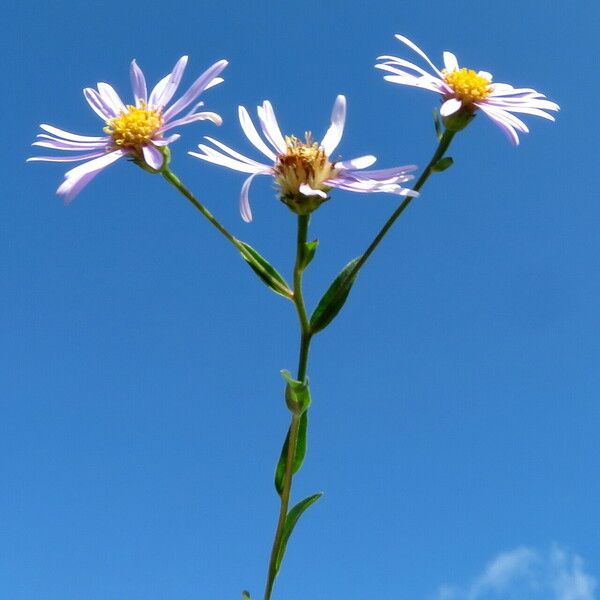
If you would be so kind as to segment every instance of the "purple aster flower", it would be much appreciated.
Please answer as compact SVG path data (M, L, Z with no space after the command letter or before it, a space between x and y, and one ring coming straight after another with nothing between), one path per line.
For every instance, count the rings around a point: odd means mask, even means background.
M393 56L382 56L377 58L382 62L375 67L390 73L383 78L391 82L430 90L441 95L443 101L439 114L447 120L454 115L472 114L477 110L484 112L505 134L513 144L517 145L519 141L517 130L525 133L529 131L525 123L513 113L530 114L554 121L554 117L545 111L559 111L559 105L546 99L544 95L530 88L517 88L505 83L492 83L492 75L484 71L477 72L466 68L460 68L456 56L450 52L443 52L444 68L440 71L420 48L400 34L394 36L421 56L433 70L433 74L404 59Z
M278 187L280 198L290 209L299 214L308 214L329 198L328 194L332 188L336 188L361 193L383 192L404 195L417 196L417 192L404 188L399 184L414 178L409 174L417 168L413 165L377 170L364 170L377 160L374 156L369 155L347 160L334 161L330 158L342 138L346 115L346 98L340 94L335 101L331 117L331 125L320 143L313 140L311 133L306 133L304 141L292 136L282 135L271 104L267 101L257 108L259 123L266 142L261 138L247 111L243 106L239 106L239 117L242 129L251 143L270 160L270 164L264 164L246 157L213 138L204 137L221 151L201 143L198 147L203 153L189 152L192 156L239 171L251 174L242 185L240 199L240 213L245 222L250 222L252 218L248 194L252 180L260 174L273 177Z
M198 102L182 116L182 112L192 105L203 91L222 82L218 76L228 64L225 60L218 61L203 73L177 101L166 108L176 92L182 78L189 57L183 56L177 62L171 73L161 79L148 96L144 74L134 59L130 65L130 74L134 100L134 105L125 105L113 87L105 83L97 83L97 89L85 88L83 94L91 108L104 121L103 136L85 136L71 133L46 124L39 125L45 133L38 134L39 140L32 145L75 153L76 155L32 157L28 161L69 162L86 161L65 173L65 180L56 192L69 202L102 170L123 156L129 157L142 166L155 170L161 170L165 158L164 149L169 144L179 138L179 134L166 134L173 128L200 120L209 120L219 126L223 120L214 112L197 112L204 103Z

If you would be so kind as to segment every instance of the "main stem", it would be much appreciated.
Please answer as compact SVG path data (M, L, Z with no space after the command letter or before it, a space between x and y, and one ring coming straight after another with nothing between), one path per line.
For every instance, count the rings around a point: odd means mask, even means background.
M294 292L293 299L298 315L300 327L300 345L297 377L298 381L304 381L306 377L309 350L311 338L310 325L304 302L302 288L302 277L305 266L304 261L309 220L309 215L299 215L298 220L297 247L294 271ZM270 600L275 579L277 575L277 562L283 536L285 523L288 512L293 476L293 465L297 442L301 415L293 414L291 420L289 431L289 439L283 483L283 487L280 498L280 510L270 558L264 596L264 600Z

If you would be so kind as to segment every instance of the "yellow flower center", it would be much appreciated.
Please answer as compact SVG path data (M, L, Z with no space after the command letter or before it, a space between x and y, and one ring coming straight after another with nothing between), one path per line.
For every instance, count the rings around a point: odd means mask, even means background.
M329 192L329 188L322 183L338 174L328 157L318 144L312 140L312 135L308 131L305 135L305 143L294 136L285 136L286 153L278 156L275 167L275 180L279 186L282 198L296 201L300 199L299 186L306 183L313 189Z
M127 111L118 116L108 120L103 130L106 133L111 136L115 147L131 149L140 152L143 146L148 145L157 131L163 125L163 120L162 115L155 111L147 108L145 105L139 107L128 105Z
M445 81L452 89L458 98L466 104L483 100L491 93L489 80L477 74L474 70L462 68L459 70L449 72L445 70L442 71Z

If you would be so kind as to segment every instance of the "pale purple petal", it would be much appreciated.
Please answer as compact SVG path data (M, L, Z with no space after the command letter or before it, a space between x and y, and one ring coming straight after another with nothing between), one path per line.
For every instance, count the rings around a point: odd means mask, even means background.
M446 70L450 72L459 70L458 62L456 57L452 52L445 51L443 54L444 65Z
M204 136L206 140L207 140L214 144L219 148L234 158L240 161L245 163L263 168L269 168L264 165L241 154L219 141L213 138L208 136Z
M394 35L398 40L402 42L408 46L423 58L431 67L438 76L442 77L442 73L439 70L422 50L407 38L399 34Z
M394 75L384 76L384 80L397 84L406 85L429 90L438 93L446 93L445 85L440 81L439 83L431 81L424 77L418 77Z
M77 162L77 161L95 158L102 156L106 153L104 152L95 152L81 155L59 156L37 157L31 157L26 159L26 162L40 161L49 162Z
M282 154L286 152L286 144L276 119L271 103L267 100L264 100L262 106L257 107L257 112L263 133L266 138L276 150L278 153Z
M276 160L276 156L273 152L264 142L260 137L245 107L239 105L238 109L238 113L241 126L247 138L256 148L269 158L274 161Z
M226 60L221 60L209 67L171 107L164 112L164 117L165 121L169 120L196 100L196 99L217 76L221 73L228 63Z
M484 104L482 104L479 108L490 117L493 122L499 127L513 145L519 145L519 140L518 135L511 124L501 117L494 111L491 111L489 107Z
M300 192L306 196L318 196L322 198L327 198L327 194L321 190L311 188L309 184L303 183L298 188Z
M370 166L376 162L376 157L371 155L367 155L343 161L339 161L334 164L335 169L362 169L366 168Z
M70 170L65 173L65 180L57 190L57 194L64 196L66 202L70 201L101 171L125 154L121 149L117 151L107 154L84 163Z
M526 106L522 106L511 104L492 104L487 101L484 103L490 106L496 106L510 112L517 113L528 114L541 117L551 121L555 121L555 117L544 111L540 109Z
M417 165L404 165L390 168L372 170L350 171L345 171L340 175L349 175L354 178L360 180L366 179L377 180L388 180L405 181L415 178L410 174L417 169Z
M135 100L136 106L140 106L141 103L147 104L147 87L144 75L134 58L131 63L130 68L130 76L132 88Z
M270 168L265 166L258 167L244 162L235 160L205 145L201 144L198 147L204 154L193 152L188 152L188 154L206 161L235 170L248 173L255 173Z
M166 84L161 94L155 98L155 105L159 107L165 107L172 98L176 91L180 83L187 64L188 58L187 56L182 56L177 62L169 76Z
M107 140L100 142L77 142L65 140L61 140L45 134L38 134L37 138L43 138L42 141L36 141L31 145L36 146L70 151L73 150L77 151L94 150L104 149L107 145Z
M158 100L162 95L170 80L172 74L169 74L164 77L155 85L150 94L148 101L148 106L153 109L160 110L162 107L158 104Z
M126 112L126 108L117 93L111 85L102 82L98 82L97 86L99 94L106 106L110 107L114 114L118 115Z
M157 146L161 147L166 146L177 140L181 137L179 134L172 134L172 135L165 138L153 139L152 142L155 146Z
M492 74L486 71L480 70L477 75L483 78L490 82L491 82L493 78Z
M71 133L64 130L59 129L53 126L45 124L41 124L40 128L45 131L56 136L64 139L73 141L90 142L103 141L109 138L106 136L99 137L97 136L85 136Z
M270 171L258 171L248 177L244 182L241 189L239 207L241 216L244 221L248 223L252 221L252 214L249 201L249 189L252 182L255 177L259 175L270 175Z
M148 166L156 170L160 170L163 164L164 160L164 156L161 151L157 148L151 145L145 145L142 149L144 160Z
M446 117L451 115L455 113L462 108L462 103L459 99L455 98L450 99L445 101L442 105L439 112L442 117Z
M96 90L89 88L85 88L83 91L84 97L94 112L104 121L106 121L116 116L111 107L107 106Z
M331 156L331 155L338 145L343 135L344 128L346 117L346 98L342 95L338 95L335 100L331 116L331 124L320 144L327 156Z
M170 129L197 121L202 120L209 120L215 124L219 126L222 124L222 119L218 114L211 112L202 112L193 114L192 114L170 122L166 125L159 129L160 134L161 133Z
M404 59L398 57L392 56L381 56L376 60L383 60L387 62L375 65L375 67L383 69L387 65L398 65L414 71L422 75L432 77L429 73L420 67Z

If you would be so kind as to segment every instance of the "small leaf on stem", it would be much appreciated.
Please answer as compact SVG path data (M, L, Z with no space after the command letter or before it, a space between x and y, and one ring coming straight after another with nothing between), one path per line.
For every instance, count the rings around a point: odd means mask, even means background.
M244 590L242 593L242 600L250 600L250 594L249 592Z
M454 162L452 157L447 156L440 159L436 164L432 166L432 171L436 172L440 172L444 171L453 165Z
M285 280L271 264L254 249L246 243L239 241L244 250L240 252L243 258L267 286L275 292L287 298L292 298L293 294Z
M338 275L320 300L310 319L311 332L315 333L324 329L338 314L345 302L356 277L356 274L351 277L349 275L360 258L359 256L348 263Z
M301 467L306 454L306 443L307 435L308 415L307 410L301 414L294 457L292 471L295 474ZM283 489L284 479L289 442L290 432L289 429L283 446L276 469L275 476L275 486L277 493L281 496Z
M312 241L305 242L304 248L301 265L302 269L305 269L310 263L314 257L316 250L318 246L319 242L317 239Z
M292 413L299 415L306 411L310 405L311 401L310 392L307 379L303 382L297 380L292 377L289 371L284 369L280 372L286 381L285 397L287 405Z
M287 515L285 523L282 537L278 552L278 553L275 569L277 573L281 565L289 538L296 524L304 511L317 501L324 493L319 492L302 500L291 509Z

